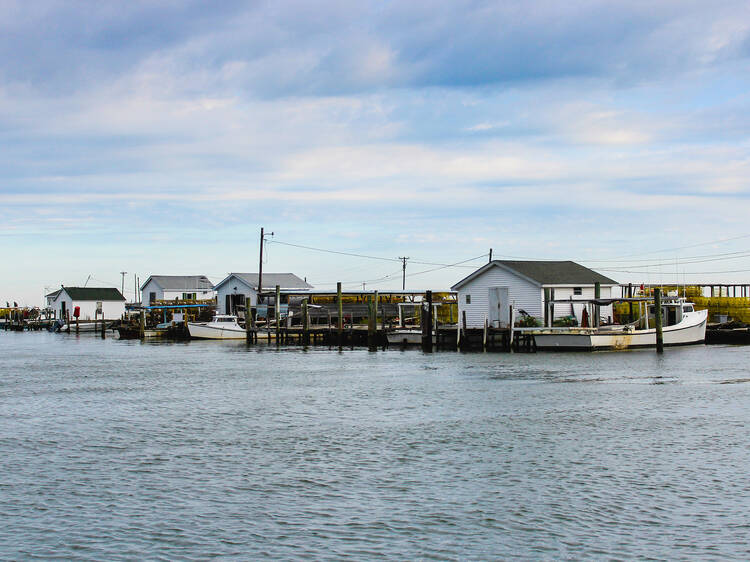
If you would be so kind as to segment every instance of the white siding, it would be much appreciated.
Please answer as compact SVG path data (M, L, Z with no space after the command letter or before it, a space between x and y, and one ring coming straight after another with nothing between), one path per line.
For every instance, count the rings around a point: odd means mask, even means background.
M226 296L232 294L241 294L245 295L245 300L250 302L250 306L255 306L257 303L257 294L255 290L251 288L243 281L233 276L223 284L222 284L216 292L217 298L217 308L220 314L231 314L231 311L226 310Z
M155 292L155 300L160 300L164 298L164 293L162 289L155 281L151 280L143 287L141 297L141 303L146 306L150 304L149 296L151 292Z
M69 313L72 321L74 318L73 314L76 306L80 307L79 321L89 320L93 320L95 316L97 301L74 301L63 291L54 302L52 306L56 313L56 318L64 318L61 314L62 308L62 302L66 302L66 309ZM102 309L105 319L118 319L125 313L125 305L123 301L102 301Z
M160 285L151 279L144 287L142 291L142 301L145 305L149 305L149 294L154 291L156 300L167 300L182 299L184 293L195 293L198 300L208 300L213 298L214 294L214 290L186 289L164 290Z
M489 316L489 287L508 287L510 303L516 310L522 309L532 316L543 317L542 297L540 295L539 285L530 282L499 266L495 266L488 269L482 274L464 285L458 291L460 320L465 309L468 328L479 328L484 326L485 318ZM471 303L466 305L466 294L471 295Z
M581 286L582 291L582 295L574 295L574 287L554 287L554 298L555 300L572 298L574 300L593 299L595 290L594 285L589 286ZM571 315L571 305L564 303L555 303L554 308L554 318L556 319ZM601 307L600 314L603 318L611 317L613 313L613 308L610 304L609 306ZM579 322L582 320L582 314L585 304L574 304L575 315ZM601 298L611 298L611 287L601 286ZM542 300L543 298L543 289L542 291Z

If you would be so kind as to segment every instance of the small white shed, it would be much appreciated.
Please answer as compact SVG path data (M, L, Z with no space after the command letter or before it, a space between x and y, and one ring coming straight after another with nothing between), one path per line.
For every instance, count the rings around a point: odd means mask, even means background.
M54 310L57 318L65 319L67 314L74 319L75 308L79 308L79 320L92 320L96 317L108 319L118 319L125 313L125 299L118 289L114 288L80 287L67 287L63 286L60 290L47 296L50 308Z
M214 286L208 278L204 275L181 276L165 275L151 275L141 287L141 302L145 305L149 305L158 300L211 300L214 296Z
M486 317L491 326L505 326L509 323L510 305L518 314L523 312L540 320L544 320L545 298L545 289L550 289L550 300L582 300L594 298L595 283L600 283L600 298L611 298L613 287L617 286L617 282L579 264L571 261L525 261L493 260L450 288L458 293L459 319L466 312L467 328L483 328ZM580 323L585 303L557 303L553 304L553 318L575 315ZM612 305L601 308L600 313L603 317L612 316Z
M215 286L218 309L221 314L236 314L238 310L244 310L247 302L252 307L257 305L257 301L259 282L259 273L231 273ZM262 290L264 294L268 291L273 291L278 284L283 292L297 292L310 290L314 287L292 273L263 273L262 280Z

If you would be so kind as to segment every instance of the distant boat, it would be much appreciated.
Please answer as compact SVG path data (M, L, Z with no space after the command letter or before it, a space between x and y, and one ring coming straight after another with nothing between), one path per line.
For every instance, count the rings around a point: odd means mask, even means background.
M399 345L406 346L416 346L422 344L422 332L421 328L397 328L387 332L386 336L389 346L395 346ZM436 337L433 333L432 338L434 344L436 341Z
M553 328L516 329L516 331L524 331L533 335L538 350L602 350L607 349L616 350L656 346L656 329L647 327L647 322L640 330L634 325L602 326L598 328L573 327ZM664 345L669 346L705 343L705 338L708 314L707 310L696 311L693 303L679 298L662 304L666 325L662 327ZM652 313L654 306L650 305Z
M198 339L246 339L246 330L238 322L237 316L231 315L215 315L213 319L209 322L188 322L188 328L191 338Z

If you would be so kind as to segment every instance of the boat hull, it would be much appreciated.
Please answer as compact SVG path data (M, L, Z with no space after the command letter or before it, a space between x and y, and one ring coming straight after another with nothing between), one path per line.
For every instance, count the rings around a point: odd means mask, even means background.
M399 329L387 332L387 340L389 345L398 346L396 345L407 346L418 346L422 344L422 335L421 330ZM437 342L434 334L433 333L433 343Z
M228 340L232 339L237 340L246 338L246 331L241 327L236 325L218 326L211 323L188 323L188 328L191 338L196 339L209 339Z
M614 350L656 347L656 330L652 328L646 330L624 331L612 331L588 329L573 329L561 331L546 330L533 333L537 350L569 350L573 351ZM707 320L707 311L701 311L690 321L662 328L664 346L688 345L704 343L705 339Z

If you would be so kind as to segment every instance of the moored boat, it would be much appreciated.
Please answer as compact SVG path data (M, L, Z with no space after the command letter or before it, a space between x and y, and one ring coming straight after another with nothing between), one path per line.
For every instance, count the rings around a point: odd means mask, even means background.
M236 315L215 315L213 319L209 322L188 322L188 328L191 338L198 339L244 339L246 336L246 329L239 325Z
M641 326L634 324L619 326L604 326L597 328L576 327L554 328L519 329L533 334L537 350L615 350L656 346L656 329L649 326L647 316ZM697 344L704 343L705 339L708 314L707 310L695 310L694 304L680 298L673 301L663 303L663 317L667 322L662 329L664 346Z

